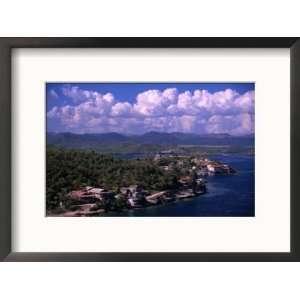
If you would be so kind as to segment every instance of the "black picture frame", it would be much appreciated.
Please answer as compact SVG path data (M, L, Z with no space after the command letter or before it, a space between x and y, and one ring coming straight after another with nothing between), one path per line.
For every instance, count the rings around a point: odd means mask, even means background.
M300 39L295 37L281 38L229 38L128 38L66 38L0 38L0 175L0 260L5 261L138 261L300 261L300 174L297 169L300 165L300 52ZM290 113L291 119L290 123L291 131L291 156L290 160L291 172L291 180L290 184L291 190L290 200L291 234L291 251L287 253L274 252L268 253L246 252L212 252L208 253L198 252L187 253L183 252L175 252L165 253L149 252L145 253L139 252L110 253L96 252L91 253L65 252L34 252L30 253L18 252L12 252L12 195L11 191L12 183L11 155L12 151L11 143L12 139L11 123L12 119L11 100L11 53L14 48L286 48L290 49L290 86L291 94L290 101L291 109Z

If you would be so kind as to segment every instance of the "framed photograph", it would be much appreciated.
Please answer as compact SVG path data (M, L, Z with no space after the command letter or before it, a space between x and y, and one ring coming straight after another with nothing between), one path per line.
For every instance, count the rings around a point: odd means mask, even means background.
M1 140L0 153L0 258L6 261L300 261L300 213L298 180L299 153L300 43L299 38L1 38L0 43L0 136Z

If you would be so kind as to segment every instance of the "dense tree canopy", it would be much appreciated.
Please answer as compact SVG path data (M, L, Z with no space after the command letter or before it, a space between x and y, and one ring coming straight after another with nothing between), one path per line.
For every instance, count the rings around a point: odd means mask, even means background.
M137 184L150 191L170 189L177 186L178 178L180 174L175 171L169 172L165 172L154 163L152 159L136 159L128 160L116 158L109 155L104 155L91 151L68 150L52 147L47 149L47 191L46 195L47 199L47 209L56 208L61 200L65 199L67 193L72 190L81 188L85 186L93 186L102 187L106 189L116 191L121 187Z

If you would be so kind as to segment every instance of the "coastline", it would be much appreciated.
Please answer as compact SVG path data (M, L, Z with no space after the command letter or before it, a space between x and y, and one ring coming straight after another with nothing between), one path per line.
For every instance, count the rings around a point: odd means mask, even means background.
M233 175L237 173L229 164L219 160L201 156L183 156L170 151L156 153L155 157L147 158L147 161L152 163L156 168L161 170L162 174L171 174L180 169L180 175L176 184L173 189L163 190L155 190L151 189L156 185L151 186L149 190L144 190L141 186L135 185L125 187L119 186L117 192L99 187L86 186L79 190L74 190L65 195L65 200L60 202L59 207L55 209L46 211L46 215L55 217L59 216L66 217L97 216L105 216L122 214L127 211L156 206L162 206L171 203L175 203L189 199L198 197L208 192L206 187L207 179L213 176L224 176ZM227 155L222 154L217 157L227 158ZM135 161L141 161L138 157Z
M102 217L163 217L196 217L255 217L255 165L253 156L239 155L230 155L226 157L226 161L234 166L237 171L237 176L215 176L209 177L207 185L207 191L205 194L172 202L162 205L150 206L146 208L142 208L131 210L121 213L106 215L102 215Z
M91 209L91 204L84 204L82 205L77 205L82 207L82 210L70 211L66 211L62 213L58 214L47 212L46 215L48 217L88 217L105 216L109 216L113 215L116 216L121 212L116 211L105 211L102 209L97 210L90 212L84 209L87 208ZM145 209L158 206L161 206L182 201L186 201L188 199L192 199L201 195L205 194L207 191L200 191L195 193L191 192L187 189L186 191L182 190L178 195L173 198L168 198L168 200L166 201L158 201L160 202L150 204L149 202L146 206L133 207L125 209L122 212L124 212L132 210Z

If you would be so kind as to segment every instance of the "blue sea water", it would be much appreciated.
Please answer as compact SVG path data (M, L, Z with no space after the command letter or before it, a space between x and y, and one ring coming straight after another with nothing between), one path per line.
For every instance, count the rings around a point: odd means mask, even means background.
M162 205L126 211L117 216L161 217L223 217L227 216L244 217L255 216L255 203L254 156L238 155L226 155L212 156L210 158L230 165L237 171L237 175L227 175L211 176L207 178L207 193L199 196L182 201L177 201L166 205Z

